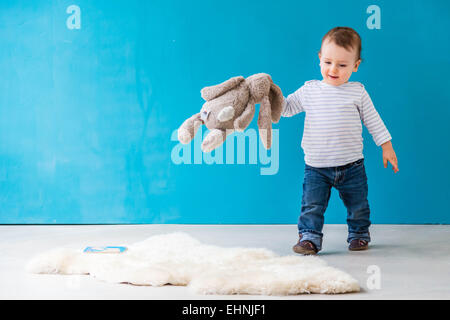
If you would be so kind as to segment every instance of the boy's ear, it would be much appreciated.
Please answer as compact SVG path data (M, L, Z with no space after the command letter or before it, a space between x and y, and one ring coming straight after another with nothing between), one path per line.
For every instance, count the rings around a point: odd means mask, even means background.
M321 56L321 52L318 53L319 60L319 64L320 64Z
M355 65L353 71L353 72L357 72L358 69L361 62L361 59L358 59L355 63Z

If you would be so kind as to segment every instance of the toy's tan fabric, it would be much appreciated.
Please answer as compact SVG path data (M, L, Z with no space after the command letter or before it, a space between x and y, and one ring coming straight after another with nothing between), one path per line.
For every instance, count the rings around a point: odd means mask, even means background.
M194 137L201 124L204 124L210 131L203 141L202 146L203 152L210 152L221 145L225 140L227 136L235 131L244 131L252 121L255 111L255 104L260 104L260 108L258 120L258 126L260 135L263 145L266 149L270 149L272 137L272 122L277 123L281 117L283 98L282 91L278 86L274 84L269 74L260 73L251 76L245 79L243 76L234 77L220 84L214 86L206 87L201 90L201 96L206 101L202 107L199 113L195 114L185 121L178 130L178 138L181 143L186 144L190 142Z

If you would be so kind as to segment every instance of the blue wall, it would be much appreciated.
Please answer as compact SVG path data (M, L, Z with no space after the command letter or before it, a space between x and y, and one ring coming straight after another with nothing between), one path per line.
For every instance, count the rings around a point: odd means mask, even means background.
M334 26L343 25L355 28L363 39L363 64L350 80L363 82L393 138L393 144L399 160L399 174L383 168L381 151L364 128L365 154L373 223L449 223L449 175L450 63L448 32L450 28L450 1L363 1L296 1L292 0L224 1L52 0L0 1L0 224L41 223L255 223L296 223L300 208L304 163L300 144L305 114L283 119L276 126L277 147L265 156L251 151L250 146L243 151L236 150L234 165L225 160L232 148L223 147L215 153L203 157L197 150L201 136L185 150L173 139L180 124L201 107L200 89L238 75L248 76L260 72L269 73L287 96L308 80L321 78L317 56L322 36ZM334 189L326 215L326 223L345 223L346 210ZM369 29L372 13L365 10L371 5L380 6L381 29ZM72 4L80 8L80 21L73 10L66 11ZM256 133L255 118L247 132ZM244 164L237 164L237 156L245 156ZM180 163L181 157L189 158L191 164Z

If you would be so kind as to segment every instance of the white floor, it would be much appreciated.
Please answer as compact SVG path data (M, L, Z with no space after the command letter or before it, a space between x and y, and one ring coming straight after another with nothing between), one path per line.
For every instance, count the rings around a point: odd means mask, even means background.
M359 282L362 290L358 293L338 295L307 294L292 296L254 296L244 295L222 296L208 296L192 294L186 287L167 286L159 287L151 287L104 283L88 276L35 275L26 273L23 267L33 255L56 247L83 248L88 245L99 245L130 244L157 234L179 231L185 232L205 243L227 247L265 247L281 255L292 255L291 247L297 240L296 225L125 225L103 226L12 226L2 225L0 229L0 299L169 299L173 300L184 299L194 300L199 299L282 299L286 300L305 299L450 299L450 225L372 225L371 230L372 241L369 251L351 252L347 249L346 237L347 229L346 225L325 225L323 249L318 256L327 261L329 265L339 268L356 278ZM379 289L373 281L376 276L372 270L379 270Z

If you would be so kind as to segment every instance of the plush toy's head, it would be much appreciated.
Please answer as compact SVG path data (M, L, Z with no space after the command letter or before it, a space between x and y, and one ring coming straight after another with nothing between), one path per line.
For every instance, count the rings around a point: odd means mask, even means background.
M249 91L248 86L243 77L237 77L229 80L229 83L211 87L207 87L201 90L201 94L205 101L200 111L200 119L208 129L234 129L234 119L242 114L249 101Z
M271 128L272 122L277 123L280 118L282 109L283 97L282 93L279 87L274 84L270 76L263 73L250 76L246 80L241 76L235 77L217 85L203 88L201 91L202 98L206 101L201 109L199 113L195 114L185 121L179 129L178 134L179 141L183 143L189 143L193 138L200 125L205 124L208 129L211 130L202 143L202 151L209 152L222 144L228 135L234 131L243 131L250 123L254 115L255 109L255 104L260 103L260 109L258 123L259 131L264 147L268 149L271 147Z

